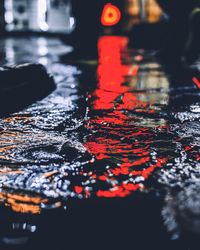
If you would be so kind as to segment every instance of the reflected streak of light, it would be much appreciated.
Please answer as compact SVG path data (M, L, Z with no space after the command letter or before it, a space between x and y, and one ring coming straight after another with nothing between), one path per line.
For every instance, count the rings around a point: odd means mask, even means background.
M33 197L24 195L16 194L1 192L0 194L0 198L6 205L11 207L13 211L20 213L27 213L36 214L40 213L41 209L41 203L46 203L49 201L46 199L44 199L40 197Z
M200 82L198 78L197 77L193 77L192 79L193 81L200 90Z
M97 190L96 195L100 197L124 197L139 189L143 188L143 184L129 181L133 177L137 177L145 181L155 169L161 167L166 163L167 159L163 157L157 158L155 163L151 163L150 148L150 141L145 140L146 136L151 137L151 131L146 127L135 128L131 133L129 123L131 118L122 111L134 110L138 113L143 112L150 114L155 113L154 109L149 108L150 103L139 99L135 93L130 91L129 87L123 84L126 80L127 76L136 77L139 69L137 65L123 65L121 61L121 54L125 55L128 42L127 38L123 37L101 37L98 44L99 52L99 66L97 70L97 74L99 82L97 88L92 94L92 106L93 110L107 111L105 115L95 117L87 121L87 128L92 129L98 126L98 133L95 138L88 138L85 147L99 160L112 159L112 155L119 158L120 163L113 168L106 171L100 175L94 174L93 178L97 180L111 184L111 188L106 190L101 189ZM131 144L132 138L138 139L147 142L144 147ZM130 141L124 144L118 138L119 136ZM78 186L75 191L79 193L83 192L82 187ZM110 138L104 136L105 130L109 132ZM121 176L127 176L126 181L120 181ZM143 167L143 170L137 170L138 166ZM117 136L115 140L111 135ZM135 157L135 161L129 157ZM121 102L117 101L120 96Z

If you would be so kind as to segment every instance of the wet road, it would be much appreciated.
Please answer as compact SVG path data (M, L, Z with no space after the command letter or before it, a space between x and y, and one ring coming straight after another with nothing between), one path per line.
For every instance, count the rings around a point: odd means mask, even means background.
M101 37L98 43L99 57L98 61L80 62L68 64L61 62L60 57L72 49L56 39L35 38L29 39L21 38L15 39L9 38L0 41L2 64L11 65L16 63L33 62L43 63L54 76L57 88L51 95L17 113L5 117L0 120L0 185L1 215L0 238L3 249L7 247L20 248L25 247L57 249L77 249L80 243L84 248L93 249L100 246L105 248L109 246L113 249L146 249L147 246L154 249L194 249L197 243L200 230L200 210L199 183L200 154L199 150L200 136L200 103L197 78L189 79L178 78L170 81L160 64L156 61L151 52L127 50L128 39L124 37Z

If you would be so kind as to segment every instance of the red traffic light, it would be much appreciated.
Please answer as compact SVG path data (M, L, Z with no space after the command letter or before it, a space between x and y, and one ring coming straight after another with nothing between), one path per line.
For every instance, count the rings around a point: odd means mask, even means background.
M101 24L104 26L113 26L120 22L121 17L121 13L118 7L110 3L109 3L104 6L101 18Z

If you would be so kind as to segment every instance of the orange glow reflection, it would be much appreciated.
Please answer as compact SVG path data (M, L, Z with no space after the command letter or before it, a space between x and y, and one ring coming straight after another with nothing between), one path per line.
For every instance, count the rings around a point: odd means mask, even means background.
M46 203L49 201L46 199L44 199L38 196L29 196L17 193L18 194L13 193L1 192L0 195L0 200L2 200L6 205L11 207L13 211L17 212L18 213L24 213L39 214L41 210L41 203Z

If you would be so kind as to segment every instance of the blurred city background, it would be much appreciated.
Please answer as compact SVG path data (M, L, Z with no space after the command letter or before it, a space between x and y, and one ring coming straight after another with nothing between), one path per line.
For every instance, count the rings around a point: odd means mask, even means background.
M72 14L71 7L71 0L36 0L32 1L28 0L0 0L0 11L1 15L0 25L1 31L37 31L59 33L70 33L74 29L75 25L75 20ZM158 5L155 0L125 0L124 8L123 12L126 22L125 29L132 29L133 25L137 24L141 22L150 23L155 23L160 21L166 17Z

